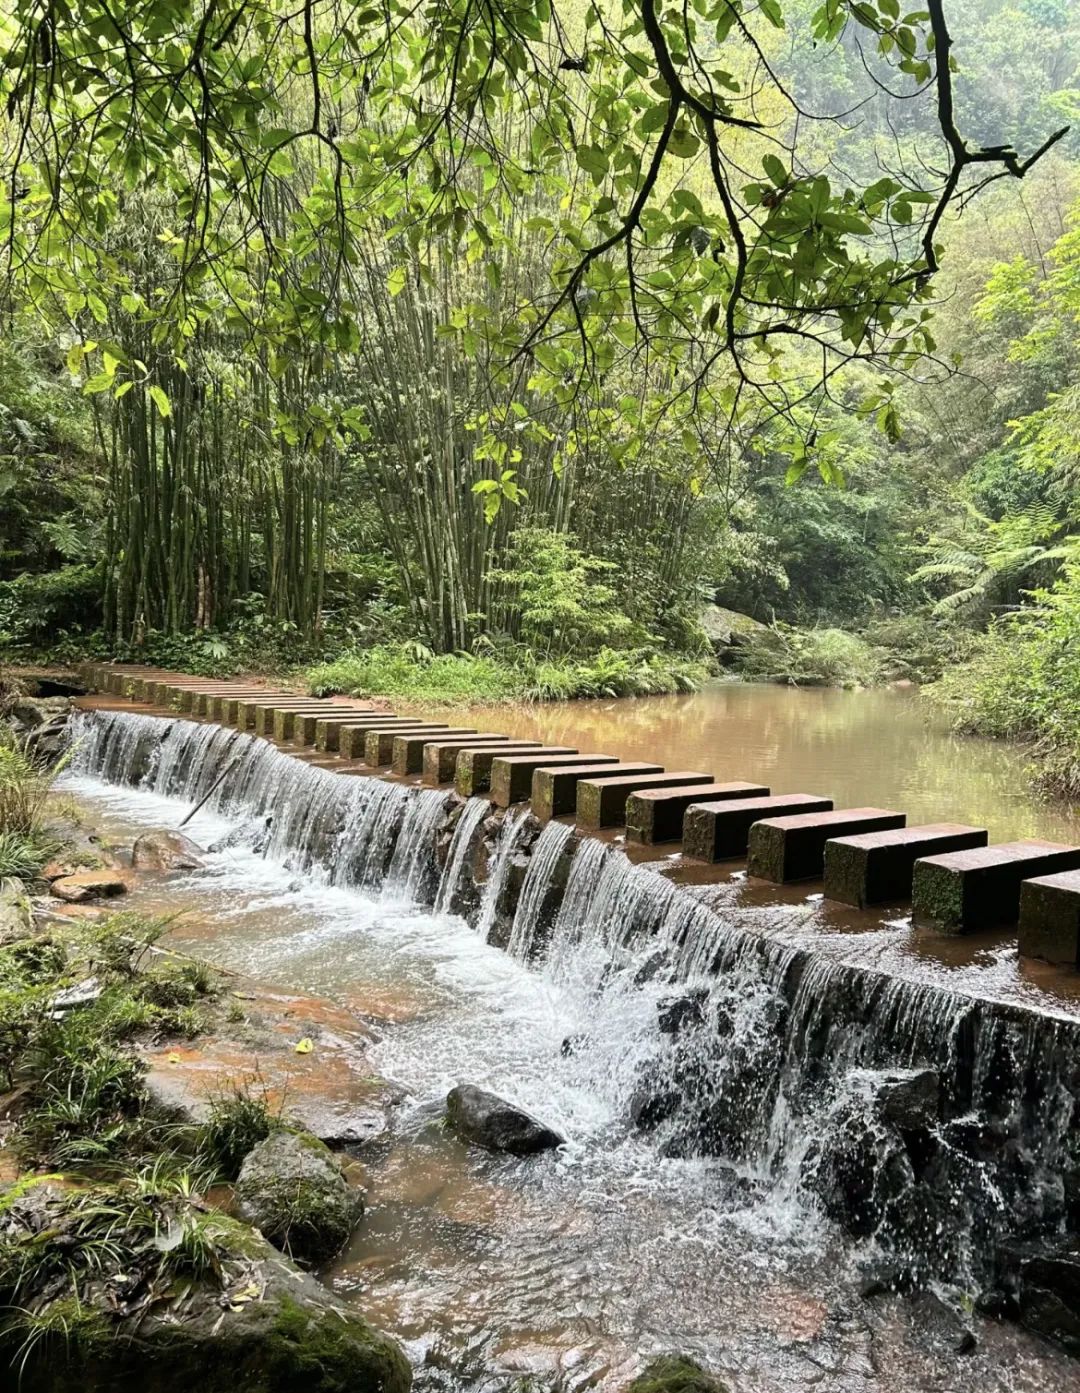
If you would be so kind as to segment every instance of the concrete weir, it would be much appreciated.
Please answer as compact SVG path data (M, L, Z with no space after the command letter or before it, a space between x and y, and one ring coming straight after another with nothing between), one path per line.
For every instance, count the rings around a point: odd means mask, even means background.
M1019 953L1080 969L1080 848L1033 841L987 845L986 830L943 822L908 828L905 813L872 807L836 809L830 796L813 793L770 793L767 786L747 779L718 783L706 772L667 770L655 763L621 761L617 754L580 752L569 746L543 744L530 736L453 727L421 713L398 715L346 696L313 697L241 679L230 681L169 673L153 667L89 663L82 669L87 686L151 708L231 725L294 751L297 758L340 772L406 781L417 778L433 791L453 784L454 796L469 799L484 795L498 811L526 803L538 827L571 818L583 833L626 827L625 839L647 855L651 847L682 847L666 859L698 864L695 880L711 865L720 881L732 874L720 864L744 859L749 878L775 884L820 879L826 900L862 911L876 904L911 904L915 924L925 931L962 935L1018 923Z
M899 926L865 910L836 907L845 932L833 932L822 900L733 879L730 868L690 867L702 878L682 884L677 857L585 835L557 819L542 824L518 796L511 807L357 769L339 753L313 765L302 750L163 709L130 711L120 702L78 714L72 773L192 805L208 795L208 811L238 828L259 826L266 858L344 890L464 916L476 934L531 967L561 963L623 1007L632 998L660 1020L623 1119L672 1157L716 1156L763 1177L783 1176L785 1205L823 1196L831 1223L873 1243L899 1281L960 1283L973 1295L993 1289L1007 1253L1074 1240L1080 1228L1080 1000L1034 988L1019 972L1006 979L999 952L991 966L959 958L963 945L949 943L938 961L925 951L896 954ZM828 842L894 829L904 814L864 807L769 819L782 875L822 867ZM755 842L767 798L709 798L684 810L687 823L742 806L739 823ZM1060 848L1076 857L1073 873L1027 878L1025 898L1050 878L1071 910L1075 948L1080 848ZM548 761L598 756L553 756L540 749L492 760L492 774L524 760L517 791ZM981 855L993 848L973 848L917 862Z

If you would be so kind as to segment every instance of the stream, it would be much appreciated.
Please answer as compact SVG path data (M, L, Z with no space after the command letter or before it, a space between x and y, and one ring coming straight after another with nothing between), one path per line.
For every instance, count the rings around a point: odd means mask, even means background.
M486 942L484 907L473 924L451 912L455 847L441 887L425 886L419 847L445 800L435 792L415 798L382 847L401 786L376 782L385 809L357 797L327 833L353 869L345 876L316 854L307 829L338 814L325 806L325 778L292 760L298 774L283 793L279 762L242 774L243 793L213 799L185 830L213 851L206 870L140 884L129 907L183 914L170 938L198 955L289 989L330 996L376 1024L372 1064L403 1090L388 1136L363 1154L370 1187L368 1216L325 1280L405 1343L423 1389L492 1389L526 1376L567 1390L620 1388L651 1352L688 1352L719 1373L736 1393L1000 1390L1049 1393L1077 1387L1077 1363L1015 1327L974 1318L978 1349L962 1357L932 1298L861 1300L858 1290L873 1248L839 1236L797 1179L813 1137L801 1093L757 1113L757 1096L738 1100L761 1144L720 1158L630 1126L627 1110L644 1073L663 1054L656 1021L672 978L652 974L621 927L641 911L627 889L657 900L690 982L703 974L695 908L674 909L667 880L650 872L644 893L619 849L584 843L551 942L539 956L530 946L527 880L507 952ZM798 790L907 810L910 821L956 819L989 826L992 837L1041 836L1080 841L1080 821L1027 795L1018 752L948 735L910 692L841 693L715 684L696 696L469 713L468 724L735 778L763 778L776 792ZM788 896L776 939L839 945L844 968L869 958L905 976L903 1009L943 1010L919 995L927 974L955 990L1038 1004L1072 1023L1072 991L1023 976L1000 941L977 945L955 963L909 952L895 924L870 934L806 916L806 892ZM125 783L115 742L136 717L120 719L111 754L95 736L59 783L101 833L128 842L142 828L176 825L190 807L200 768L220 768L208 726L175 765ZM536 1113L569 1139L560 1151L524 1161L462 1146L440 1123L445 1092L462 1080L490 1088ZM758 1089L769 1060L762 1031L775 1005L760 967L752 975L730 943L709 940L737 1045L701 1059L712 1091ZM293 810L261 852L253 829L268 787ZM720 894L720 914L754 913L734 884ZM754 1071L737 1073L730 1055L761 1051ZM553 824L547 848L554 857L563 831ZM385 876L363 869L391 858ZM853 1058L849 1082L867 1062ZM501 835L512 844L513 813Z

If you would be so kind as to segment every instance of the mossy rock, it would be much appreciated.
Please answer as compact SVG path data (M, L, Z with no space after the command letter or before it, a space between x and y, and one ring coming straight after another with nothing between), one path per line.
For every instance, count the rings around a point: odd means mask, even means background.
M628 1386L626 1393L728 1393L727 1386L714 1376L703 1369L696 1361L684 1356L669 1355L654 1359L646 1367Z
M42 1265L42 1282L31 1282L25 1310L19 1310L6 1289L0 1325L0 1386L8 1387L3 1374L26 1393L269 1393L409 1393L412 1372L401 1348L270 1246L260 1234L220 1214L206 1219L217 1255L216 1265L200 1274L184 1271L174 1256L150 1258L158 1267L145 1271L146 1249L123 1252L124 1234L115 1235L122 1264L91 1271L77 1285L69 1278L54 1294L56 1264L50 1265L51 1246L66 1241L70 1259L71 1205L96 1198L83 1191L76 1201L49 1188L8 1207L0 1240L0 1279L20 1247ZM180 1214L183 1201L164 1200L171 1213ZM84 1242L90 1237L84 1216L77 1231Z
M255 1225L270 1242L304 1264L316 1264L330 1259L345 1245L363 1209L362 1196L348 1187L332 1153L321 1141L307 1133L276 1131L252 1149L242 1164L236 1186L237 1213L244 1221Z

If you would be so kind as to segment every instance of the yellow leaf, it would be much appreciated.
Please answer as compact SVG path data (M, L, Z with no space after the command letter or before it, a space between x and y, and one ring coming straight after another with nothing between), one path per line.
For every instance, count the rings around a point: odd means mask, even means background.
M307 1054L312 1052L313 1048L313 1043L310 1038L304 1037L295 1045L295 1052L299 1054Z
M168 1055L168 1062L171 1064L177 1064L181 1063L181 1057L177 1052L173 1052Z

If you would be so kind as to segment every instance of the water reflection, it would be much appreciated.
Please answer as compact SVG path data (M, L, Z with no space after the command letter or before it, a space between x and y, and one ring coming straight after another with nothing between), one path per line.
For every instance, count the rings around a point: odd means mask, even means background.
M858 692L715 681L696 695L494 708L450 710L445 719L483 725L486 729L633 759L657 761L667 767L712 773L717 779L760 779L777 792L810 792L832 797L837 806L891 806L908 813L908 822L957 821L988 827L992 841L1038 836L1067 841L1080 840L1080 816L1071 808L1042 801L1031 793L1024 751L1002 743L951 734L939 713L915 689L889 689Z

